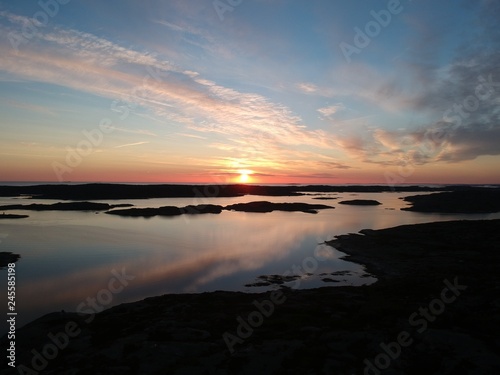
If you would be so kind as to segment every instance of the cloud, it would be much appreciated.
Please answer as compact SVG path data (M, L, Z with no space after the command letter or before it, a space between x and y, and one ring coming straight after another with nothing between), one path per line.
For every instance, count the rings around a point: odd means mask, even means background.
M190 134L186 133L175 133L178 135L185 137L199 139L205 139L207 138L199 135Z
M152 136L157 136L157 134L145 129L127 129L115 126L110 126L110 131L118 131L126 133L136 134Z
M13 77L25 80L53 84L96 95L110 100L110 108L125 118L131 113L158 120L167 126L181 129L176 133L203 138L211 136L220 139L234 160L252 157L271 165L273 156L279 158L285 154L296 160L305 147L315 149L308 156L331 152L335 146L333 135L323 129L310 129L300 117L285 105L274 102L260 94L235 90L206 77L202 74L165 60L159 55L127 48L103 38L81 31L48 25L15 52L5 40L0 41L1 52L0 69ZM202 36L202 32L184 25L165 21L158 21L163 25L179 32ZM21 23L25 21L24 17L11 15L13 22ZM289 168L281 158L276 167ZM0 25L1 31L6 33L11 30L8 26ZM246 143L249 139L256 146L251 149ZM125 147L143 143L134 143L118 146ZM267 159L262 156L265 152L270 153Z
M500 34L496 25L500 15L500 5L496 2L484 1L477 13L477 21L483 29L464 41L448 65L442 66L437 63L444 47L442 38L434 38L436 29L419 24L413 25L421 31L412 43L410 55L396 65L397 75L384 77L372 68L355 63L337 72L340 81L348 80L354 84L348 89L338 91L348 96L356 97L375 104L380 108L397 114L413 111L421 117L416 126L404 123L399 127L405 130L393 130L382 124L375 124L361 133L335 134L335 142L352 157L367 163L373 163L383 166L400 164L403 159L418 165L440 162L455 163L474 159L482 155L500 155L500 111Z
M43 114L52 116L56 116L58 114L52 110L46 107L41 106L28 103L21 102L17 100L16 100L11 99L7 101L7 105L11 107L17 108L22 110L35 112Z
M325 117L330 117L337 113L337 112L345 110L346 108L343 103L338 103L325 107L319 108L318 111L320 113Z
M496 128L483 129L479 130L474 128L462 128L453 133L449 140L449 147L442 151L437 159L439 161L454 162L458 162L475 159L479 156L486 155L500 155L500 127L494 127Z
M315 84L308 82L302 82L300 83L296 83L293 89L307 95L312 95L330 98L336 95L341 95L342 93L330 87L321 87Z
M147 141L140 141L142 142L138 142L132 143L119 145L117 146L112 147L114 148L120 148L133 146L145 144L151 143Z
M156 20L158 21L154 21L154 22L165 26L174 31L184 32L185 30L185 29L179 26L164 20Z
M303 82L305 83L300 83L296 85L300 90L306 93L314 93L318 91L318 87L315 85L311 83Z

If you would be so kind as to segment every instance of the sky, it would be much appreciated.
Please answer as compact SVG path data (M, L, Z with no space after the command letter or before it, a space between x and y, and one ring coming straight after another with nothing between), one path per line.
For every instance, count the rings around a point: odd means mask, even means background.
M306 183L317 184L500 183L500 14L500 1L362 0L341 1L325 0L108 0L21 0L0 2L0 181L256 183Z

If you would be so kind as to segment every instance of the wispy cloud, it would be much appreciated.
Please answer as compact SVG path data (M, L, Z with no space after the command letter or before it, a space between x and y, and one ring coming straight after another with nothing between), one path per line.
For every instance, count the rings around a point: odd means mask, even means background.
M446 29L443 25L428 25L418 12L408 12L401 20L414 37L403 54L388 67L370 60L368 51L350 64L334 61L330 64L316 64L321 72L311 71L312 64L296 64L294 72L283 67L282 56L277 59L273 48L279 45L286 52L295 48L280 30L277 34L285 43L257 43L269 37L244 17L238 18L238 24L219 21L210 3L199 1L192 4L174 0L163 6L170 11L148 13L148 27L172 37L162 45L157 39L154 50L148 42L131 44L88 32L61 26L54 22L38 28L36 34L16 52L5 38L0 39L0 81L27 82L28 90L58 86L106 99L102 102L126 123L114 124L114 129L123 133L162 137L169 142L175 139L200 146L189 162L209 170L213 167L224 173L232 173L235 168L263 167L257 173L279 175L286 171L296 176L303 175L305 169L319 176L327 169L344 170L366 163L368 168L399 164L401 159L410 157L419 164L470 160L482 155L497 155L500 85L500 38L495 24L500 15L496 2L482 1L481 23L485 29L453 50L443 49L447 36L433 38ZM29 24L30 18L0 10L0 34L7 35ZM476 105L473 101L481 78L491 80L492 96L478 100L477 110L464 110ZM46 114L54 110L12 99L8 106ZM123 138L118 148L145 144L125 134L119 134ZM441 142L429 140L429 135L438 130L445 130L446 136ZM432 152L423 153L418 150L432 142ZM411 122L409 113L418 113L418 120ZM381 47L380 38L369 47ZM460 115L455 106L462 106L465 115ZM30 85L31 81L50 85ZM446 54L446 66L441 62ZM301 68L306 74L296 74ZM456 52L455 60L448 58Z
M338 103L325 107L319 108L318 111L320 113L325 117L330 117L337 113L337 112L342 111L346 109L345 105L342 103Z
M190 134L186 133L175 133L178 135L185 137L199 139L205 139L207 138L199 135Z
M297 86L299 89L306 93L314 93L318 91L319 89L317 86L311 83L304 82L302 83L298 83Z
M339 75L344 80L349 78L351 92L343 91L345 95L366 100L389 112L396 113L410 110L426 116L426 120L417 122L418 128L409 123L401 123L401 130L391 130L382 124L376 125L362 133L336 134L335 139L337 144L352 157L367 163L383 165L401 165L403 159L418 165L433 163L440 161L454 163L474 159L482 155L500 155L499 141L500 127L500 69L500 37L495 22L500 16L500 6L495 2L481 2L482 9L478 16L483 27L482 32L477 32L470 40L464 40L463 47L456 49L454 58L446 67L437 64L442 44L434 31L426 29L420 24L414 26L422 30L412 45L411 54L418 56L427 56L428 59L413 59L412 64L400 62L398 75L385 77L370 67L355 64L341 70Z
M52 116L56 116L57 114L56 112L46 107L29 103L20 102L20 101L11 99L7 101L7 104L11 107L21 109L26 111L35 112L43 114Z
M114 148L120 148L134 146L145 144L151 143L147 141L140 141L142 142L138 142L132 143L119 145L117 146L112 147Z
M153 136L157 136L157 134L145 129L129 129L123 128L116 126L110 126L110 131L119 131L121 132L135 134Z
M31 44L17 53L5 48L7 52L0 63L0 68L17 77L60 85L121 101L130 110L145 110L164 120L169 120L170 124L204 133L213 133L236 139L250 137L264 146L279 145L285 147L306 145L329 150L333 145L331 137L325 130L309 130L300 117L284 105L274 103L264 96L253 93L243 93L202 77L198 73L178 67L152 54L146 54L119 46L114 43L90 34L68 29L44 30L37 36L43 43ZM183 30L181 26L163 22L168 27Z

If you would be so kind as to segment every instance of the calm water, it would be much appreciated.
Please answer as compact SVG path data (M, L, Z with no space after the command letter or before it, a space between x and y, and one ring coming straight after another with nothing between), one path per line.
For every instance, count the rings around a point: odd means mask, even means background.
M60 310L75 311L79 304L97 296L100 291L107 288L113 269L134 277L122 291L114 295L112 301L105 307L168 293L197 292L221 290L260 291L264 288L244 287L260 275L281 274L298 274L302 278L286 285L299 288L310 288L322 286L371 284L375 279L366 275L362 266L340 259L344 254L328 246L319 244L337 235L358 231L364 228L378 229L404 224L461 219L485 219L500 218L500 214L470 215L422 214L398 210L406 205L400 198L409 193L333 193L328 195L345 199L376 199L384 204L380 206L366 207L339 205L337 200L314 200L312 196L290 197L265 197L249 196L233 198L213 198L205 202L189 198L112 201L107 203L132 203L138 207L181 206L190 204L211 203L224 205L259 200L278 202L302 202L332 205L335 209L322 211L317 215L285 212L260 213L224 212L218 215L183 216L178 217L130 218L91 212L31 211L9 211L31 215L26 219L0 221L0 251L11 251L23 257L16 263L17 279L16 305L18 314L18 327L46 313ZM57 201L0 198L0 204L37 203L53 203ZM319 274L350 270L348 275L330 277L340 281L336 283L324 283ZM7 306L5 293L2 292L2 305ZM6 278L6 270L0 270L0 277ZM2 288L6 291L6 280Z

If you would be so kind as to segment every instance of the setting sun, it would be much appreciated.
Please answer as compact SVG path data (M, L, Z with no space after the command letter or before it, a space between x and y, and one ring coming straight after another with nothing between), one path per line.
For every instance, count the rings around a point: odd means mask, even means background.
M248 183L251 181L251 177L249 176L254 172L250 170L240 170L237 172L241 174L240 175L238 179L240 183Z

